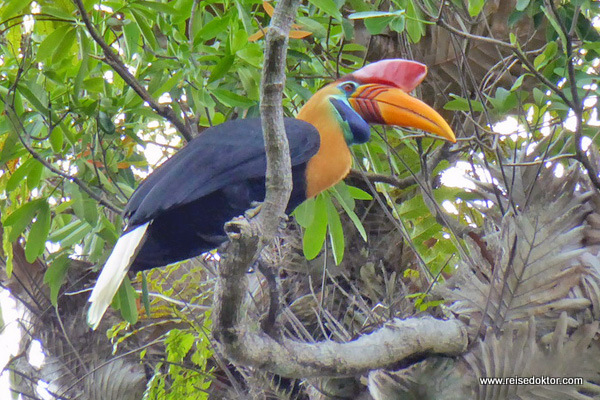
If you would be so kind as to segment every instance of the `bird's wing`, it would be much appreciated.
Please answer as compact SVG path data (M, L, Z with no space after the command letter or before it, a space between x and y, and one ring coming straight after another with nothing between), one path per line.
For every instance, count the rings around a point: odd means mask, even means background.
M129 227L136 227L156 217L160 213L191 202L228 185L248 179L264 176L266 172L266 158L261 124L259 118L230 121L206 130L158 168L142 182L129 201L125 210L125 216L129 218ZM318 132L312 125L306 122L290 118L285 120L286 131L289 143L292 166L307 162L318 150L320 141Z

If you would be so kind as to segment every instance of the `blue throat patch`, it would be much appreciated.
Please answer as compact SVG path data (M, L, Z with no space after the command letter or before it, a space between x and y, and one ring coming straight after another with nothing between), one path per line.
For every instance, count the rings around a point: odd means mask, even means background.
M336 97L331 97L329 100L335 108L337 112L338 121L342 127L345 139L348 145L367 143L370 138L370 127L351 106L347 101L347 100Z

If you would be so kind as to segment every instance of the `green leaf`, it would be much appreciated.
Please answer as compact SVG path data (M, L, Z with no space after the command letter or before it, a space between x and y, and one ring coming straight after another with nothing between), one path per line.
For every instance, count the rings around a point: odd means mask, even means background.
M342 20L342 15L338 8L337 3L333 0L309 0L309 2L317 7L334 18L340 21Z
M59 241L62 247L66 248L79 243L92 231L92 226L84 221L77 220L78 224L75 225L74 229L70 230L68 233L63 239ZM51 235L51 240L54 241L54 240Z
M406 4L406 32L408 33L410 40L414 43L418 43L425 34L425 23L422 19L423 17L419 8L414 5L412 1L408 1Z
M327 29L320 23L311 18L299 16L296 21L301 25L302 29L313 33L313 37L322 38L326 37L327 33Z
M565 34L562 29L561 29L559 24L554 17L554 16L546 7L542 6L541 7L541 8L549 22L550 22L554 30L556 31L560 38L562 43L563 47L566 45L567 41Z
M325 197L326 210L329 236L332 247L334 259L336 266L340 264L343 258L345 247L345 243L343 229L340 217L337 210L330 197Z
M33 223L27 239L24 252L26 259L29 263L33 263L38 257L42 255L45 249L45 244L50 230L51 222L51 213L48 205L45 201L40 207L35 222Z
M363 11L370 10L372 6L367 1L363 0L347 0L346 2L350 8L359 11Z
M322 193L315 198L314 205L314 215L312 223L308 226L305 229L303 237L303 250L305 257L309 260L315 259L320 252L326 239L327 231L327 215L326 206L324 198L325 194Z
M131 8L131 13L135 21L141 32L142 36L146 42L149 47L154 50L158 49L158 44L156 40L155 36L150 26L143 15L137 10Z
M543 66L547 64L547 62L548 62L544 53L540 53L534 60L534 62L533 64L535 69L538 70Z
M522 11L526 9L530 2L530 0L517 0L516 5L516 7L515 7L517 11Z
M404 13L404 10L394 12L372 11L359 12L353 13L348 16L348 19L354 20L355 19L364 19L384 17L393 17L405 14Z
M137 0L136 2L131 4L131 6L138 8L142 10L147 9L152 9L159 12L172 15L178 15L179 11L167 4L154 1L149 1Z
M229 107L235 107L248 108L256 104L256 102L245 97L239 95L227 90L223 89L216 89L212 91L212 92L215 97L223 104Z
M13 247L12 242L9 241L7 233L2 236L2 248L4 256L5 269L7 277L10 278L12 274L13 268Z
M60 129L53 129L50 133L50 146L52 147L52 151L59 154L62 153L63 146L64 142L64 136L61 131Z
M315 211L315 198L310 198L301 203L292 213L299 225L305 228L311 224L314 219Z
M43 9L43 13L51 15L57 17L58 19L75 21L75 19L72 14L66 11L59 8L53 7L44 4Z
M8 180L6 184L6 191L11 192L15 190L19 185L21 181L25 178L33 166L35 160L31 158L26 161L13 172Z
M78 71L74 81L74 88L73 93L75 101L79 104L83 83L86 78L89 74L90 61L89 50L90 45L87 36L81 29L79 32L79 37L81 52L81 62L80 60Z
M44 167L41 163L36 160L35 161L27 177L27 186L30 191L39 186Z
M1 20L5 23L7 19L16 15L20 12L25 8L29 6L30 2L22 0L8 0L10 1L5 1L2 7L2 16Z
M167 335L165 342L167 357L167 361L174 363L180 363L185 358L192 348L195 341L195 337L192 333L183 331L178 329L172 329Z
M204 25L198 32L194 38L194 44L198 44L203 41L207 41L216 37L220 33L224 32L225 27L227 27L229 22L229 18L214 18L209 22Z
M70 222L58 229L55 229L48 239L54 242L59 242L69 235L74 231L78 229L83 225L89 225L84 221L78 219L74 219L74 220ZM58 206L55 210L58 214Z
M490 97L489 100L494 107L496 112L501 114L506 112L512 109L517 106L518 102L517 97L515 93L505 89L501 87L498 87L493 98Z
M548 43L545 47L543 52L537 56L534 60L534 69L538 70L547 65L554 57L557 53L558 49L558 44L554 41Z
M215 81L221 78L227 74L231 68L235 59L234 55L228 55L222 57L217 64L213 68L209 79L209 83Z
M373 196L369 193L357 187L352 186L347 184L347 188L350 194L354 199L361 200L373 200Z
M232 31L230 38L230 53L233 54L245 47L248 42L248 34L243 30L240 29Z
M56 44L65 36L68 31L72 29L70 24L63 24L50 33L40 44L36 56L38 61L44 61L48 59L55 53L56 49Z
M464 98L458 96L454 94L449 95L454 98L443 106L444 109L454 111L470 111L472 106L473 111L480 112L484 110L483 104L479 101L475 100L468 100Z
M117 293L113 302L114 309L120 310L123 319L133 325L138 321L137 304L136 302L137 294L132 286L128 277L126 276Z
M528 74L524 74L520 76L519 76L512 86L510 90L513 91L514 91L520 88L522 84L524 79L527 75Z
M48 267L44 275L44 283L48 285L50 289L50 297L52 305L56 307L57 305L57 300L60 289L64 281L70 262L70 260L65 253L54 260Z
M344 19L341 24L343 37L349 41L350 42L354 40L354 25L350 20L346 19Z
M557 54L558 48L558 44L555 42L551 42L547 44L543 52L548 59L552 58Z
M334 190L334 195L349 217L365 242L367 241L367 234L365 229L360 219L353 210L353 205L349 204L347 200L338 192ZM351 187L348 187L349 190Z
M38 199L33 201L26 203L16 210L11 213L4 221L4 227L9 226L11 229L8 238L9 242L14 242L23 232L26 227L32 220L36 212L46 203L44 199Z
M402 218L407 219L416 219L421 217L425 215L431 215L426 205L423 200L422 196L418 195L410 199L401 203L398 207L398 213Z
M380 18L371 18L364 21L365 26L371 35L379 35L389 26L393 19L393 17L382 17Z
M88 195L82 192L79 187L74 184L68 184L70 195L74 201L72 206L75 213L79 219L86 221L92 226L96 226L98 222L99 216L98 209L96 201L91 199Z
M105 133L111 135L115 133L116 132L116 128L112 120L108 114L107 113L103 111L99 111L98 118L98 125L101 130Z
M393 18L390 24L390 29L393 31L401 33L405 30L406 24L406 20L404 15L401 16Z
M84 79L82 82L82 88L88 91L88 92L103 93L104 91L104 86L106 81L101 77L91 77L93 78Z
M251 99L258 100L260 96L259 90L260 88L259 82L260 80L260 76L257 71L249 68L237 68L236 71L239 77L245 92L248 98Z
M261 47L256 43L250 43L242 49L238 51L236 55L243 60L252 66L260 69L262 61L263 53Z
M52 56L52 62L56 63L68 56L71 53L70 50L73 45L75 41L76 35L76 30L77 29L73 28L68 30L60 39L58 45L54 44L54 50Z
M17 135L14 130L11 129L8 134L0 150L0 163L3 164L10 160L14 160L19 158L23 156L28 153L22 146Z
M238 17L241 22L242 22L244 29L247 33L251 31L253 28L252 26L250 17L246 9L240 0L234 0L238 13Z
M142 271L142 302L144 306L144 308L146 312L146 316L149 318L151 317L150 304L148 286L146 271Z
M478 15L481 11L482 10L484 5L485 5L485 0L468 0L468 10L469 14L473 17Z
M181 82L182 78L181 77L183 73L182 71L177 71L163 83L160 86L153 89L152 93L158 96L162 95L166 92L171 91L173 92L179 90L179 86L178 86ZM172 96L175 97L177 96Z
M29 80L24 82L24 85L19 84L18 87L20 92L23 96L36 110L45 115L49 114L48 113L47 103L48 104L46 93L40 85L33 81Z
M542 105L547 101L546 94L541 90L537 88L533 88L532 92L534 100L536 104L541 106Z
M139 26L136 24L129 24L123 27L123 36L125 40L125 47L127 51L126 53L128 58L130 58L136 53L140 51L139 41L141 33Z
M355 199L350 193L348 185L345 184L345 182L341 181L330 189L331 193L335 195L339 195L344 203L348 205L349 208L353 210L355 207Z

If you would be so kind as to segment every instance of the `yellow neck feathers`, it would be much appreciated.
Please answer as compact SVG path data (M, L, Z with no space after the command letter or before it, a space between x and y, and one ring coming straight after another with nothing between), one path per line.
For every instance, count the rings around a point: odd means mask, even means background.
M334 113L333 105L329 102L328 97L337 92L336 83L332 83L317 92L304 106L296 118L310 123L318 130L320 137L320 147L316 155L311 158L307 165L306 176L307 188L306 192L307 198L313 197L342 180L348 173L352 164L352 157L344 137L342 128L339 124Z

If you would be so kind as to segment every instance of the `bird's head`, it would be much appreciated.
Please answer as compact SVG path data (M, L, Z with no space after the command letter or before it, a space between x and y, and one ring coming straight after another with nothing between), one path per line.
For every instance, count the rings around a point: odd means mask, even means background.
M400 59L389 59L370 64L324 87L313 96L301 111L297 118L310 121L316 117L312 113L323 112L320 108L325 104L330 107L342 129L347 144L358 144L367 142L370 137L369 124L393 125L420 129L452 142L456 141L454 133L446 121L433 109L423 102L408 93L421 83L427 73L427 67L419 62Z

